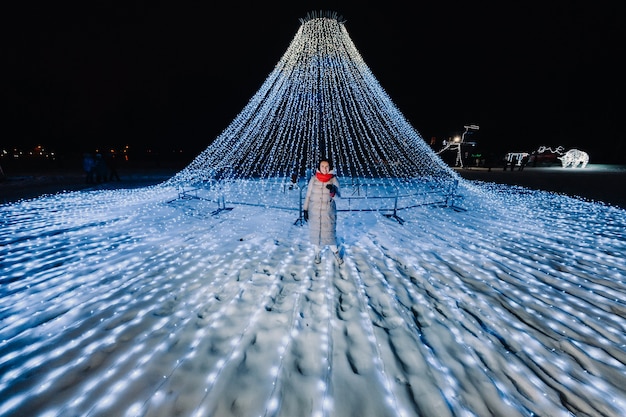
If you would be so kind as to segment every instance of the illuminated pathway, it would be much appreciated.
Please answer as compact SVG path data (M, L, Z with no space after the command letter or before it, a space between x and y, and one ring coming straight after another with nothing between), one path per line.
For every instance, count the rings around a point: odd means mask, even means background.
M303 227L293 225L293 212L242 205L213 216L214 203L176 199L176 190L168 187L70 194L0 206L0 415L5 416L249 416L266 415L359 416L546 415L618 416L626 407L626 264L626 211L560 196L515 188L463 183L465 213L446 208L422 207L404 212L404 226L375 213L343 213L339 220L340 236L346 248L346 263L339 269L329 255L317 267Z

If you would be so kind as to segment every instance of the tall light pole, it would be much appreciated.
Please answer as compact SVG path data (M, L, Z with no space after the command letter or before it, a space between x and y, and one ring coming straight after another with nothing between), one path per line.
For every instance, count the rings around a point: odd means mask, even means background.
M480 126L472 124L473 125L468 125L464 126L465 130L460 139L457 135L451 142L447 143L443 148L435 153L440 154L449 149L453 150L456 149L457 151L457 155L455 163L455 167L458 163L462 169L463 165L462 158L462 144L464 143L464 139L469 130L478 130Z
M461 137L460 142L456 143L457 149L457 154L456 163L454 164L458 163L459 164L461 168L463 168L462 153L462 145L464 142L465 136L468 132L470 130L479 130L479 126L477 125L472 124L470 125L466 125L464 126L465 130Z

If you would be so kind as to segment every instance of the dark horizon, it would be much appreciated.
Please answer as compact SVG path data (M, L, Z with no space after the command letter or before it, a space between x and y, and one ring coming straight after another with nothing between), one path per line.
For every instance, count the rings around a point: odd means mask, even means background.
M622 5L603 6L574 2L560 2L538 6L527 4L494 8L470 5L422 4L416 12L410 5L387 9L337 2L300 2L277 10L255 3L225 6L230 10L218 11L209 5L190 3L141 5L132 1L115 7L100 4L62 5L45 3L14 6L8 54L9 77L3 79L4 115L2 147L33 147L39 144L61 153L130 145L137 148L151 148L164 155L182 149L190 158L207 147L229 124L251 98L284 53L308 11L333 10L346 20L345 26L359 52L389 96L427 143L434 136L438 142L462 133L467 123L481 126L472 138L483 148L501 154L513 151L531 152L539 146L576 148L589 152L592 163L626 163L625 140L621 124L623 83L619 68L624 30L620 20Z

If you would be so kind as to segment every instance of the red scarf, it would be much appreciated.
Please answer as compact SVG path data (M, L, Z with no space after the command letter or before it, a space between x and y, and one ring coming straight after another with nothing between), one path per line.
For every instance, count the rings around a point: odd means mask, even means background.
M317 179L322 182L325 183L329 181L329 180L333 178L334 174L330 173L326 174L319 172L317 172L316 175Z

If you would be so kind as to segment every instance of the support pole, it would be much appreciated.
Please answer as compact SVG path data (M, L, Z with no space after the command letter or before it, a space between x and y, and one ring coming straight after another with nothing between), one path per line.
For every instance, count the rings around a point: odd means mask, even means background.
M303 200L302 196L303 188L301 187L299 191L299 201L298 218L294 223L294 225L300 225L300 226L304 225L303 208Z

